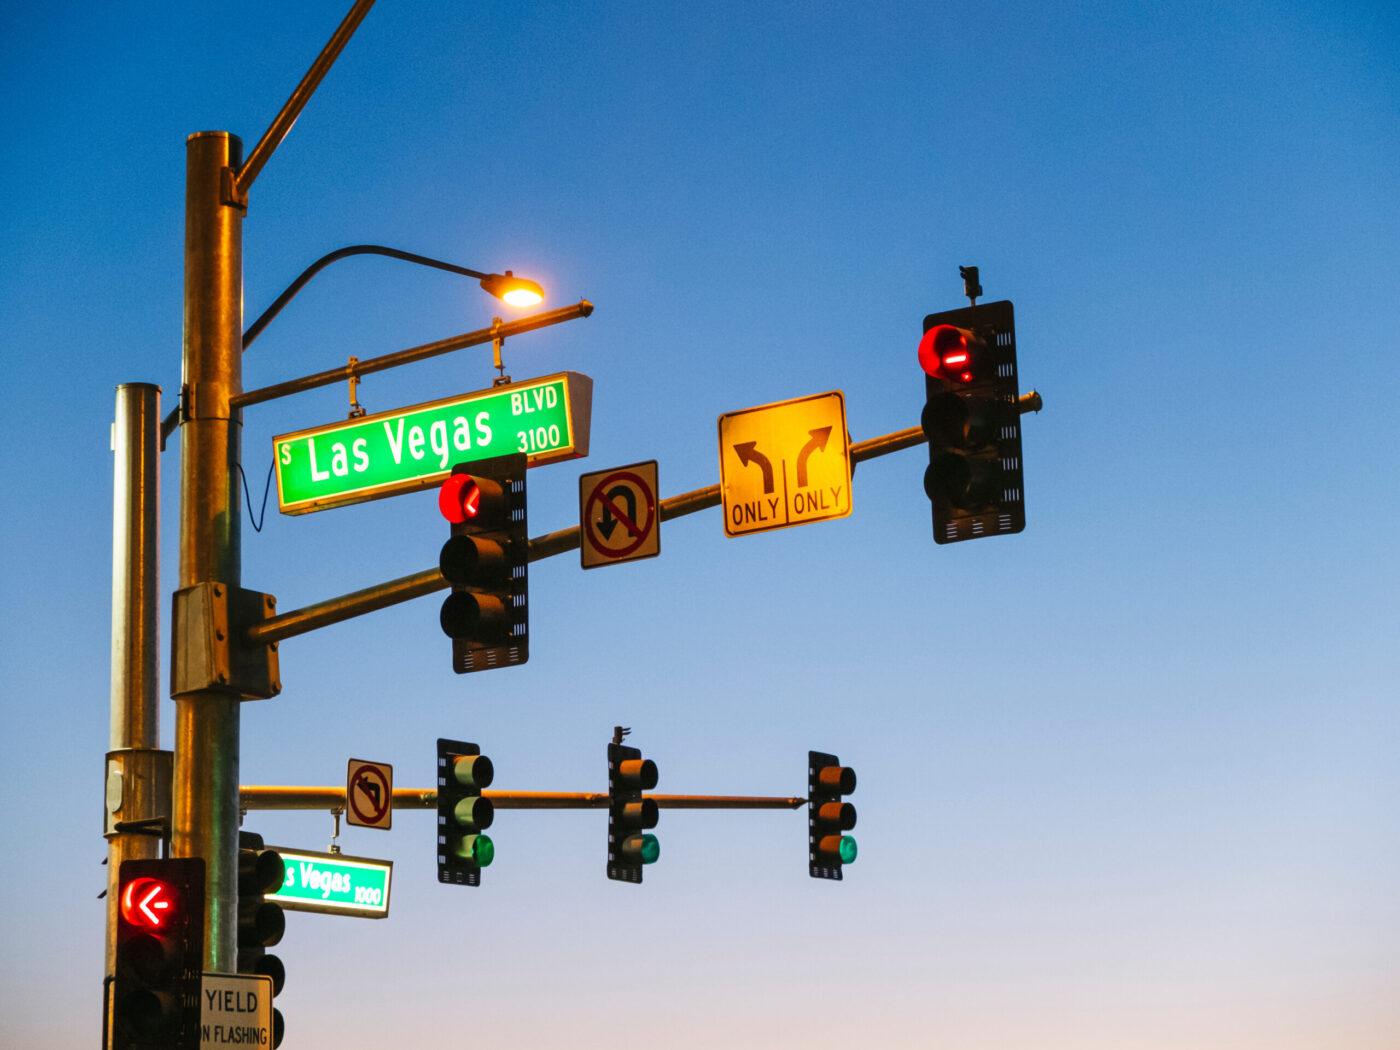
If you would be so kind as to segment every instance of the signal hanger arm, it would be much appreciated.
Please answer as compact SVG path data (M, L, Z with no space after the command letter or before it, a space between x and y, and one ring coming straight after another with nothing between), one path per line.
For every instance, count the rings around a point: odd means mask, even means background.
M544 312L426 344L359 361L353 368L347 365L239 394L230 399L230 404L236 408L269 401L322 386L347 381L352 374L361 376L473 346L491 343L498 338L504 338L571 320L591 316L594 306L586 299L576 304Z
M230 398L230 407L236 409L277 399L323 386L341 382L358 382L361 376L477 345L485 344L566 321L591 316L595 306L585 299L576 304L503 323L497 319L493 326L364 360L355 359L343 366L241 393ZM161 423L160 445L162 452L168 439L190 416L184 391L180 402Z
M252 810L322 810L346 803L345 787L242 786L240 790L240 809L245 812ZM480 793L498 809L606 809L609 801L608 792L507 791L487 789ZM698 809L798 809L808 804L808 798L784 797L660 794L647 793L646 797L654 800L659 808ZM434 789L393 788L392 805L395 810L412 809L436 810L438 792Z
M246 644L255 645L275 642L438 591L449 586L438 567L430 569L268 618L248 628L244 635ZM927 439L921 428L913 427L853 444L849 452L854 463L927 443ZM721 497L719 485L712 485L661 500L658 508L660 520L668 520L720 505ZM578 525L529 539L529 562L579 549L580 531Z

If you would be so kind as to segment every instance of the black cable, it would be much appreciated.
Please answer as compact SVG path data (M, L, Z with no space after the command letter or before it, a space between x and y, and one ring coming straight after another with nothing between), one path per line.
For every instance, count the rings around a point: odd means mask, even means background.
M248 511L250 524L252 524L255 532L260 532L265 518L266 505L275 462L275 456L269 465L267 479L258 520L254 523L251 505L251 497L246 474L243 469L241 462L237 465L242 479Z

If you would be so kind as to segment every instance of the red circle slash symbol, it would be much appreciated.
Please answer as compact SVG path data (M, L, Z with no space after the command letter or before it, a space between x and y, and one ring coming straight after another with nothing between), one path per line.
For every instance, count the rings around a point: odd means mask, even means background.
M638 475L629 471L619 471L602 478L589 495L586 516L589 540L599 552L613 558L623 558L637 550L646 540L655 524L655 505L646 482ZM601 505L601 516L594 520L595 505ZM615 532L622 543L611 545Z
M369 825L376 825L382 822L391 802L391 791L386 777L383 771L373 766L365 766L356 771L352 784L349 803L357 819Z

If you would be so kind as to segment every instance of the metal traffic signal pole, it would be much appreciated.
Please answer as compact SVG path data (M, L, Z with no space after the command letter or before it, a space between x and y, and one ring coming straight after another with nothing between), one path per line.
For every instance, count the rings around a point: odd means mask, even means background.
M201 132L187 139L186 225L181 426L180 534L178 588L214 583L233 589L240 585L240 510L236 486L240 444L240 414L230 403L242 388L242 225L245 209L234 202L234 175L242 164L241 140L227 132ZM236 943L240 696L233 691L207 688L177 696L173 796L172 855L205 858L205 969L226 974L236 970ZM189 660L189 638L174 637L172 683L186 679L179 666Z
M242 226L250 187L374 2L357 0L244 163L240 139L226 132L200 132L187 139L183 371L179 410L181 453L179 589L205 588L212 599L230 600L240 588L240 512L237 489L241 412L234 400L242 391ZM188 623L182 633L177 599L171 678L176 710L171 853L177 857L203 857L206 863L205 969L229 974L237 969L237 917L240 691L209 671Z
M244 810L344 810L347 804L346 787L284 786L245 786L240 790ZM490 800L496 809L607 809L609 804L609 792L563 792L488 790L481 791L481 796ZM656 794L648 792L646 797L655 801L659 808L694 809L797 809L808 804L807 797L739 796ZM413 809L436 809L438 794L437 789L393 788L392 807L395 811Z
M441 590L449 586L437 566L411 575L266 618L247 627L243 641L249 645L263 645L280 641ZM928 439L920 428L913 427L851 445L851 460L855 463L926 443ZM720 488L717 484L664 499L659 503L659 519L664 521L721 505ZM579 549L581 539L580 526L572 526L562 530L531 538L529 542L529 562Z
M118 830L118 822L146 821L169 816L170 754L159 749L158 603L159 597L158 551L160 386L144 383L128 383L117 386L115 419L113 424L114 486L110 731L104 786L108 864L106 975L113 975L118 925L117 906L120 867L124 860L156 858L160 840L136 830Z

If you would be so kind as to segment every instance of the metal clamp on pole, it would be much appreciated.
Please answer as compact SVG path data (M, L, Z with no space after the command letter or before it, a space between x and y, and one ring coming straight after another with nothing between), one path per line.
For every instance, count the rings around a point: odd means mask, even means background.
M250 625L261 622L276 613L274 596L214 582L204 582L175 591L173 602L171 696L177 696L208 690L232 693L244 699L262 699L277 695L281 689L276 642L247 643L243 634Z
M502 354L505 337L500 330L503 323L502 317L493 318L492 334L494 365L499 375L493 380L493 386L497 387L509 384L513 381L510 376L504 374L503 358Z
M352 419L358 418L367 414L366 410L357 400L357 388L361 381L355 369L359 362L359 357L351 355L348 359L348 368L349 372L348 379L350 407L347 418Z
M105 795L105 836L109 839L127 833L158 834L168 838L169 830L168 816L150 816L145 814L167 814L171 813L173 752L148 748L126 748L107 752L106 759ZM148 829L157 826L162 830L153 832Z

